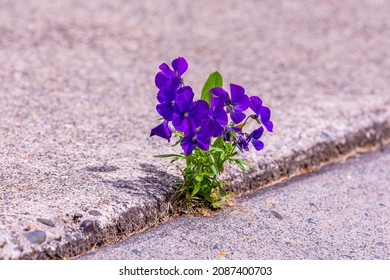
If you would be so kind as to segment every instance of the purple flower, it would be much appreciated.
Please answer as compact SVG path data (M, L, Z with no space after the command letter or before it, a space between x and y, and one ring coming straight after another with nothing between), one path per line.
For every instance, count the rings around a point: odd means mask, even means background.
M157 95L157 98L160 103L156 107L157 112L166 120L168 121L172 121L173 113L173 109L176 96L176 92L180 85L180 81L178 77L174 78L173 78L170 84L160 89Z
M249 148L250 138L244 136L240 136L240 137L237 141L237 146L240 150L244 150L249 151Z
M233 122L237 124L244 120L246 116L243 112L249 107L249 98L245 93L245 89L239 85L231 84L230 85L231 98L229 100L229 95L224 89L220 88L214 88L209 91L217 97L221 97L224 100L227 107L227 113L230 113L230 116ZM212 99L216 97L212 97Z
M211 101L216 98L221 98L225 104L226 103L229 101L229 94L222 88L218 87L208 90L215 96L211 96Z
M249 106L255 113L269 132L272 132L273 128L273 124L270 120L271 114L271 112L269 108L262 105L262 100L257 96L251 96L250 98L250 102Z
M195 130L190 130L186 132L181 142L181 145L186 155L190 155L197 145L200 149L204 150L208 150L210 145L210 140L212 135L214 131L213 127L211 126L209 122L207 122L203 124L198 132L195 132Z
M157 96L157 100L161 103L156 106L157 111L165 120L172 121L173 115L173 109L176 96L176 92L182 85L181 77L187 69L189 64L187 62L184 58L180 57L172 61L173 71L167 64L163 63L159 67L161 71L157 73L155 80L155 84L159 89Z
M249 143L251 142L255 149L259 151L260 150L264 148L264 143L258 139L263 135L264 129L261 125L261 127L253 131L246 137L243 135L242 134L236 142L237 146L240 150L244 150L248 151L249 149Z
M181 77L187 69L188 68L188 64L186 60L182 57L178 57L178 58L172 61L172 66L173 70L165 63L161 64L159 67L161 71L156 74L155 81L155 85L160 89L170 85L173 79L177 77L181 81Z
M163 120L165 121L151 130L150 137L156 135L166 139L170 142L170 139L172 134L172 130L169 125L168 122L169 121Z
M248 137L249 138L251 138L251 141L256 150L258 150L258 151L264 148L264 143L258 139L263 135L264 129L261 125L261 127L257 129L252 132L251 133Z
M234 133L239 135L243 135L242 130L239 128L231 126L226 126L225 130L224 141L229 142L231 138L231 134Z
M193 103L194 94L190 86L186 86L178 90L176 94L176 99L174 105L172 123L176 130L183 132L194 131L198 127L199 127L203 119L207 117L209 110L208 103L203 100L199 100Z
M214 132L212 136L214 137L218 137L224 133L224 128L221 126L226 126L228 123L228 117L226 112L224 109L224 103L223 99L221 97L217 98L212 98L211 101L211 107L209 110L209 120L210 124L213 128Z

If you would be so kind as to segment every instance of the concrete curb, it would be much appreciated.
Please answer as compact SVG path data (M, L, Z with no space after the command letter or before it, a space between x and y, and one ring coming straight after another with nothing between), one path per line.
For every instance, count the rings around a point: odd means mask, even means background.
M358 152L372 150L390 141L390 125L389 121L373 122L370 126L363 127L338 140L331 140L319 143L306 150L293 151L291 155L279 158L274 160L275 164L271 165L261 163L244 177L244 183L233 183L230 188L238 194L246 193L295 176L308 173L323 165L342 159ZM70 238L66 241L60 241L53 248L53 244L41 247L41 250L35 250L30 253L20 255L20 259L68 259L86 252L92 249L112 243L123 237L141 232L157 224L172 218L167 216L168 201L174 193L173 187L159 188L159 195L152 195L153 199L132 207L123 212L118 214L112 222L91 221L81 226L82 230L76 235L69 234Z

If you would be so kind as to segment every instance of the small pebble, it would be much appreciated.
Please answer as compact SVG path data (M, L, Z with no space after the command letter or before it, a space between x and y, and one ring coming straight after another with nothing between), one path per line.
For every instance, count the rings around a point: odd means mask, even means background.
M25 234L25 237L31 242L35 244L39 244L43 243L46 239L46 233L43 231L39 230L36 230L29 232Z
M89 220L84 220L81 224L80 226L83 230L88 231L93 231L95 230L95 226L93 221Z
M343 254L345 255L341 255L341 257L350 259L354 259L349 255Z
M91 210L88 212L90 215L97 216L102 216L102 213L97 210Z
M279 219L283 219L283 216L277 212L273 210L269 211L277 218Z
M142 252L138 251L140 250L135 249L131 250L131 252L137 255L138 255Z
M50 220L49 219L37 218L36 220L41 223L50 227L55 227L54 223Z
M330 134L324 131L321 132L321 133L324 137L329 138L332 136L328 135Z
M7 243L7 241L5 240L0 240L0 249L4 247Z
M80 233L75 233L73 236L74 240L77 242L81 241L82 237Z
M83 216L83 214L81 213L77 213L79 212L73 214L73 220L78 220L82 218Z
M22 252L24 251L24 248L21 246L18 246L14 247L14 251L15 250Z
M105 165L101 165L103 166L90 166L86 167L86 170L90 172L113 172L119 169L119 167L115 166Z

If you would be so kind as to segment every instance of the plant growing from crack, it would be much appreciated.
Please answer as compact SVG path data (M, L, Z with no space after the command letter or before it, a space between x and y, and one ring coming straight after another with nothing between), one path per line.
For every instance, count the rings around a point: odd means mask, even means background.
M170 158L172 163L182 159L185 163L185 168L179 167L183 179L176 182L179 186L179 192L185 194L187 201L199 200L208 201L214 209L220 207L222 201L229 196L226 192L222 183L219 179L219 175L224 172L225 163L234 163L245 173L250 164L236 157L241 153L249 150L250 144L258 151L263 150L264 144L260 139L265 129L272 133L273 126L270 109L262 104L262 100L257 96L247 97L244 87L234 84L230 84L230 94L222 88L223 82L221 74L216 71L209 76L204 86L199 100L194 101L194 93L191 87L184 85L183 75L188 67L188 63L182 56L172 61L172 70L166 63L160 64L160 71L156 74L155 83L158 89L157 98L158 102L156 109L163 122L152 129L149 136L159 136L166 139L170 142L172 136L177 138L173 146L181 145L183 152L176 154L167 154L154 156L161 158ZM258 128L250 132L243 132L248 120L255 120L258 124ZM248 109L253 110L250 115L245 114Z

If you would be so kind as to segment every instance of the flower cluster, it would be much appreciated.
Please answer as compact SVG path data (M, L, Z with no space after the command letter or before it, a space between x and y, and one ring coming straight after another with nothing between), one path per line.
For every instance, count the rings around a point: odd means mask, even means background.
M268 131L272 132L273 124L271 120L271 112L269 108L263 105L262 100L257 96L248 97L245 93L245 88L235 84L230 84L230 94L221 87L215 87L210 89L210 104L203 100L194 101L194 93L191 87L184 85L182 77L188 67L188 63L182 56L172 61L172 69L165 63L160 65L160 72L158 72L155 79L155 83L158 89L157 98L159 103L156 107L157 111L164 120L161 124L152 129L150 136L157 135L170 141L172 134L173 128L178 132L182 133L181 145L186 155L190 155L196 147L208 151L212 137L216 138L223 135L224 141L232 141L241 150L249 151L249 144L252 143L256 150L261 150L264 146L263 142L259 140L264 131L263 125ZM244 133L242 130L249 118L256 119L262 126L249 133ZM250 108L254 112L247 117L246 110ZM227 116L230 116L231 122Z
M221 87L214 87L209 90L209 102L205 100L200 100L194 101L194 93L191 87L184 85L182 77L185 72L188 68L188 63L182 56L172 61L172 70L168 65L164 63L160 65L160 69L155 78L155 83L158 89L157 98L159 103L156 107L157 112L162 117L163 122L151 130L150 136L157 135L170 141L174 129L181 136L180 143L186 155L190 155L196 147L206 151L209 150L212 137L217 138L222 136L224 141L231 142L241 150L249 150L249 145L251 142L256 150L261 150L264 146L263 142L259 140L263 134L264 128L270 132L273 130L273 124L271 120L271 112L269 108L263 105L262 100L257 96L247 97L244 87L234 84L230 84L230 94ZM249 133L243 132L243 128L249 119L255 119L261 126ZM247 115L247 109L252 109L253 114Z
M202 90L200 100L194 100L195 95L191 87L185 86L182 78L189 65L184 58L180 57L172 61L171 67L164 63L159 66L160 70L155 77L155 84L158 89L156 110L161 117L162 122L151 130L150 136L158 135L170 142L172 135L179 138L173 146L180 144L185 153L157 155L154 157L163 158L171 158L171 163L180 160L185 160L186 168L180 168L183 179L176 182L178 192L185 195L188 201L195 199L203 199L211 204L215 208L221 207L221 201L233 195L225 191L223 182L220 181L218 176L225 170L225 163L234 163L245 173L250 164L236 157L241 151L248 151L251 144L257 150L263 150L264 144L260 139L265 130L273 132L273 124L271 120L271 112L269 108L263 105L262 100L257 96L248 96L242 86L235 84L231 84L229 93L223 87L222 76L216 71L209 76ZM259 126L251 132L244 132L248 120L255 120Z

